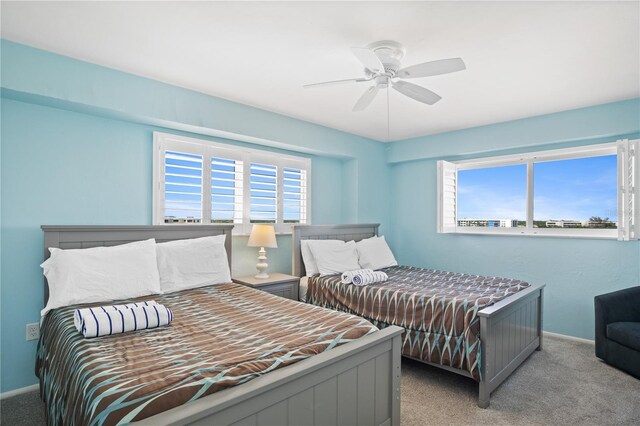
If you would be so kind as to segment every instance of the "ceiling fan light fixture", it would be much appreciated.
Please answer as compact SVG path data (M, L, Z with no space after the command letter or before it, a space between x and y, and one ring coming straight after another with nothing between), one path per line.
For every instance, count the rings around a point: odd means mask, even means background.
M378 76L373 79L378 89L383 89L387 87L388 87L390 78L386 76Z

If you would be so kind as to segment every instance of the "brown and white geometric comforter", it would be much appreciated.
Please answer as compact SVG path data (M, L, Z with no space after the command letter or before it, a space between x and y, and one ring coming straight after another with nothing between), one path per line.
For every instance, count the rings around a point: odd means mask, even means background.
M74 326L73 315L76 306L57 309L48 313L44 320L37 352L36 373L40 379L41 396L44 400L49 424L108 425L127 423L145 418L224 389L241 384L279 368L289 365L376 331L376 327L362 318L288 300L237 284L222 284L163 295L133 299L121 303L153 299L173 310L174 320L169 326L89 339L84 339Z
M474 379L480 380L479 362L480 358L480 326L477 312L531 285L519 280L471 275L402 266L382 269L390 277L387 281L364 286L342 284L340 275L310 277L308 281L307 302L316 305L361 316L380 328L392 325L403 327L403 355L418 359L469 371Z

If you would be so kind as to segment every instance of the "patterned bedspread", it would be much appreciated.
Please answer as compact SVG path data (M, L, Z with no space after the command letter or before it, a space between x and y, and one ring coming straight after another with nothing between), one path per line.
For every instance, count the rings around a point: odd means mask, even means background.
M372 324L361 318L299 303L236 284L223 284L159 296L138 298L132 300L153 300L171 307L175 319L169 326L92 339L84 339L73 326L73 307L60 308L49 313L44 320L37 352L36 369L49 424L106 425L126 423L142 419L229 387L238 385L276 369L286 366L373 332L377 330Z
M531 285L526 282L510 279L470 275L402 266L383 269L389 276L389 281L360 287L350 284L341 284L339 275L309 277L306 302L325 307L362 316L381 328L391 324L406 328L403 337L403 354L418 359L469 371L476 380L480 380L479 364L480 358L480 329L478 311Z

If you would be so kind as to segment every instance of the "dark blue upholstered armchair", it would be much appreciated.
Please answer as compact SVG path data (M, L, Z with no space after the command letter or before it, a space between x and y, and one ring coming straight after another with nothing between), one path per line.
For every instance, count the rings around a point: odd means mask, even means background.
M611 365L627 372L640 379L640 286L601 295L595 297L595 345L596 356Z

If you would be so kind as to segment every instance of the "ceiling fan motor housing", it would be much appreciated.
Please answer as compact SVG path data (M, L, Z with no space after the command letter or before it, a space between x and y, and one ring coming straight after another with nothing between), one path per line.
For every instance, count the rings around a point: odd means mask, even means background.
M388 87L389 83L389 79L390 77L382 75L374 77L374 81L378 89L384 89Z

